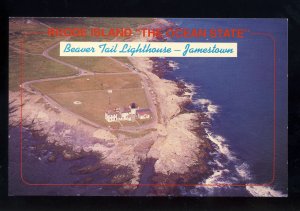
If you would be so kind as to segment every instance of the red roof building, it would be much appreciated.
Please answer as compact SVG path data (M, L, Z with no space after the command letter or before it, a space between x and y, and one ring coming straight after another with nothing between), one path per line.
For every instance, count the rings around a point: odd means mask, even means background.
M139 119L149 119L151 116L151 110L147 108L143 108L145 109L138 109L136 112L138 120Z

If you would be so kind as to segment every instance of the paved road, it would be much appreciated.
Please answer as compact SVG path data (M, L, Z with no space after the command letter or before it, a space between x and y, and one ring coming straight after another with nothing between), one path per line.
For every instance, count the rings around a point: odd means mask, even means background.
M92 75L93 73L93 72L86 70L74 65L68 63L57 59L53 57L52 57L48 54L49 52L50 51L56 47L61 43L59 42L57 43L45 50L45 51L41 54L45 57L51 60L64 65L72 68L79 71L79 72L78 76L87 75Z
M95 73L90 71L68 63L55 58L49 55L49 51L50 51L59 45L59 42L44 50L45 51L41 55L55 62L62 64L78 71L78 74L71 76L67 76L54 78L42 79L34 80L25 82L20 86L27 91L34 94L38 94L42 96L45 100L47 102L56 108L63 112L71 114L81 120L97 128L107 128L100 125L92 121L77 114L72 112L59 104L51 98L43 94L37 90L32 89L29 85L33 83L49 81L66 79L77 78L86 75L110 75L131 74L135 74L139 75L142 80L142 84L143 84L146 96L148 100L150 110L152 111L152 120L149 124L145 124L140 126L125 126L121 127L121 130L130 132L134 131L135 132L155 127L157 123L157 110L152 98L155 97L150 94L150 89L153 90L148 83L145 76L139 73L132 68L127 66L120 61L110 57L113 60L123 66L131 70L131 72L119 73ZM31 53L23 51L10 45L13 49L27 54L31 54ZM66 40L70 38L68 37ZM35 55L37 54L32 54Z
M142 82L146 96L148 100L148 104L149 108L152 112L152 118L151 123L142 125L138 127L141 128L146 129L155 127L157 124L157 118L158 120L157 112L157 108L155 104L154 103L153 98L156 96L153 96L150 92L150 90L154 90L153 89L148 82L147 79L148 76L144 75L137 71L129 67L129 69L139 76L142 80ZM109 58L124 66L128 68L128 67L118 60L114 58L111 57ZM125 129L128 127L124 126L123 129ZM148 79L150 80L149 77Z

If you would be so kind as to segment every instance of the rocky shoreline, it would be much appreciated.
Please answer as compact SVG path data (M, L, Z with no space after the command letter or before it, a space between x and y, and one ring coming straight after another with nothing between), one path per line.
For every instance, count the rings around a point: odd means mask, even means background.
M191 100L194 93L193 87L182 80L176 80L172 81L164 79L165 74L178 68L166 58L149 58L141 62L147 67L145 64L150 64L147 74L148 76L153 74L166 84L171 82L173 85L171 94L175 95L179 99L175 100L178 107L177 111L174 109L172 114L167 117L167 122L169 123L174 120L184 121L189 128L183 132L186 136L187 132L191 132L192 138L195 138L197 144L193 145L198 149L191 149L190 153L194 153L198 156L191 158L195 160L191 165L186 168L180 169L183 171L164 171L161 169L156 168L155 173L151 181L153 184L178 184L182 183L189 184L198 184L200 181L205 179L212 174L212 170L209 168L208 163L212 159L210 152L214 150L210 140L207 137L205 129L210 126L211 119L204 113L200 113L198 111L188 109L192 102ZM165 186L156 186L152 188L151 195L174 195L178 188L175 186ZM178 135L181 136L181 134L174 130L173 130L168 133L174 132L174 135ZM156 158L155 157L150 149L148 156ZM151 81L155 81L155 77L150 76ZM188 140L188 136L179 138ZM159 157L154 166L160 161ZM172 153L168 158L168 159L172 159ZM156 141L151 149L155 148ZM160 90L156 90L156 94L160 92ZM205 127L202 123L208 123ZM183 152L181 156L179 153L178 157L183 156ZM178 153L175 149L173 153ZM176 126L180 128L180 124ZM157 85L161 85L158 82ZM188 118L184 118L185 115ZM133 62L133 64L138 65ZM184 147L183 143L182 147Z
M22 116L22 125L45 139L47 143L55 146L65 159L79 159L87 153L96 154L99 158L99 164L92 166L88 166L78 169L76 173L85 174L105 169L112 184L132 184L120 186L119 191L121 195L130 193L137 188L136 184L140 184L142 169L149 159L153 160L154 173L149 183L162 184L197 183L212 173L207 164L210 157L208 152L213 150L210 142L207 138L202 122L209 122L208 118L203 114L186 109L191 102L193 91L184 81L172 81L163 79L164 72L172 69L168 64L167 60L157 64L156 59L140 58L130 58L133 65L147 76L151 82L159 103L159 119L156 130L148 133L144 137L132 138L122 135L115 135L109 130L95 128L82 122L70 114L61 112L52 107L39 96L24 91L23 95ZM20 92L9 92L10 109L9 122L10 126L18 126L20 122ZM150 193L154 195L163 195L174 194L176 187L156 186L151 189ZM170 23L162 19L155 20L153 27L157 25L168 27ZM49 162L56 162L55 155L48 158ZM82 183L93 183L93 179L87 179Z

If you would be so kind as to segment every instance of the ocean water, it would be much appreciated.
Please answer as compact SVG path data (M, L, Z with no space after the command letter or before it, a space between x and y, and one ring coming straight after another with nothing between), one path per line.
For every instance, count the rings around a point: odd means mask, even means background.
M26 128L22 127L22 159L22 174L25 181L31 185L26 184L21 180L20 173L20 127L9 127L9 135L9 192L8 194L12 196L21 195L40 195L63 196L90 196L105 195L115 196L119 195L118 190L119 187L107 186L101 186L97 185L93 186L76 186L64 185L67 184L87 183L100 184L105 184L110 183L110 177L105 176L101 168L95 171L88 173L79 173L75 170L88 166L97 164L100 160L97 156L88 153L80 158L72 160L67 160L63 159L62 153L53 145L46 143L45 138L36 135ZM51 154L56 156L56 162L49 162L48 159ZM45 185L32 185L33 184L47 184Z
M173 72L169 72L164 76L168 79L180 79L194 87L195 94L193 96L194 108L206 112L213 119L211 131L207 131L208 135L218 152L215 156L215 160L211 165L215 170L213 175L205 181L199 181L199 184L218 184L222 183L231 184L263 184L268 183L272 180L273 162L273 147L274 103L276 104L276 146L275 179L270 187L259 186L247 187L213 187L209 188L199 187L183 191L188 195L205 195L226 196L241 195L246 196L250 195L257 196L286 196L287 190L287 102L287 21L277 19L234 19L230 20L214 19L168 19L180 27L189 28L241 28L248 29L252 32L262 32L272 34L276 41L276 102L274 102L274 88L273 42L270 38L263 36L256 36L248 34L242 39L231 38L224 39L200 38L188 39L184 38L167 40L177 42L238 42L238 58L169 58L176 67Z
M200 19L168 19L181 27L194 28L247 28L254 32L263 32L272 33L276 40L276 146L275 180L270 187L258 186L233 187L229 186L217 187L203 187L202 184L262 184L267 183L272 179L273 139L274 86L273 79L273 50L272 41L266 37L246 35L243 39L174 39L168 41L221 42L238 42L238 58L170 58L174 71L166 73L165 78L173 80L178 79L183 80L194 89L193 102L193 108L206 113L212 120L212 127L207 131L207 135L212 142L216 150L212 155L214 159L209 164L213 170L213 174L204 180L199 179L199 186L191 187L180 187L180 194L186 196L287 196L287 41L286 20L262 20L254 19L242 20ZM72 174L72 169L98 162L97 157L90 155L86 156L79 160L67 161L58 156L56 162L51 163L47 161L48 156L56 150L51 147L37 153L32 147L44 143L43 138L32 135L30 131L23 128L23 174L30 183L77 183L89 178L93 178L93 183L109 183L108 179L99 171L88 174ZM93 186L84 187L56 186L47 187L29 186L24 186L19 177L19 127L11 127L9 133L9 161L10 195L119 195L118 188ZM149 167L143 171L142 182L147 184L154 170ZM137 190L133 195L145 195L149 194L149 188L144 187Z

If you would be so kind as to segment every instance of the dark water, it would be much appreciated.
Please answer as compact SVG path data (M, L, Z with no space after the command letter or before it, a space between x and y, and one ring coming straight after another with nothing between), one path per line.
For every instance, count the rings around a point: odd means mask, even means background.
M78 195L118 195L118 187L96 186L75 186L71 187L63 184L73 184L79 183L82 184L87 183L102 184L106 184L110 183L110 177L105 176L101 168L90 173L78 173L76 170L89 165L94 165L99 162L99 158L95 155L86 153L82 158L71 160L65 160L62 155L61 151L53 145L47 145L43 137L35 136L30 131L23 128L22 133L23 142L22 143L22 169L23 173L22 174L25 181L31 184L62 184L58 186L53 186L49 185L43 186L37 186L24 184L20 177L20 127L11 127L9 131L10 136L9 141L9 195ZM51 154L56 156L56 162L49 162L48 159Z
M193 98L194 102L198 99L209 99L213 104L218 106L218 113L213 116L213 132L223 137L231 150L239 160L239 162L244 162L251 174L246 182L261 184L269 182L272 177L273 139L274 85L273 80L274 76L273 67L273 41L266 37L246 34L245 38L241 39L184 39L168 40L175 41L229 42L238 42L238 58L170 58L179 64L179 69L166 75L170 79L179 78L196 86L196 93ZM253 32L264 32L273 34L276 40L276 109L276 164L275 181L272 189L279 190L283 193L287 194L287 71L287 20L259 20L255 19L241 20L221 20L171 19L171 21L177 23L180 27L191 28L246 28Z
M246 35L245 39L180 39L171 41L238 42L238 58L171 58L179 64L179 69L173 72L169 72L165 77L169 79L181 79L194 85L196 93L192 98L195 102L199 99L208 99L214 105L218 106L217 112L213 116L212 134L226 140L221 145L228 148L235 159L231 160L218 153L214 153L215 160L219 162L219 166L212 162L211 166L219 176L211 177L206 181L199 181L199 183L232 183L236 184L257 183L265 183L270 181L272 174L273 136L273 85L273 48L271 40L265 37ZM272 189L277 190L284 194L287 193L287 88L287 46L286 21L274 20L233 20L229 21L219 20L171 19L182 27L209 28L239 28L247 28L252 31L272 33L276 39L277 56L276 91L276 162L275 181L272 185ZM41 137L33 137L31 133L23 128L23 174L27 181L34 183L80 183L88 178L92 178L92 183L109 183L109 179L99 170L89 174L73 174L72 170L83 166L98 163L98 158L93 155L86 155L82 159L70 161L63 160L62 156L57 156L56 162L47 162L48 156L55 152L55 148L49 147L37 153L32 147L45 142ZM119 195L118 187L91 186L83 187L70 187L66 186L54 187L43 187L27 186L22 183L19 176L19 127L10 129L9 149L9 161L10 195ZM244 188L234 187L212 188L188 188L180 187L181 195L202 196L247 196L252 195ZM141 179L143 183L150 183L153 172L152 164L144 168ZM141 186L133 195L147 195L149 188ZM204 110L203 105L195 104L193 108ZM237 170L245 174L241 177Z

